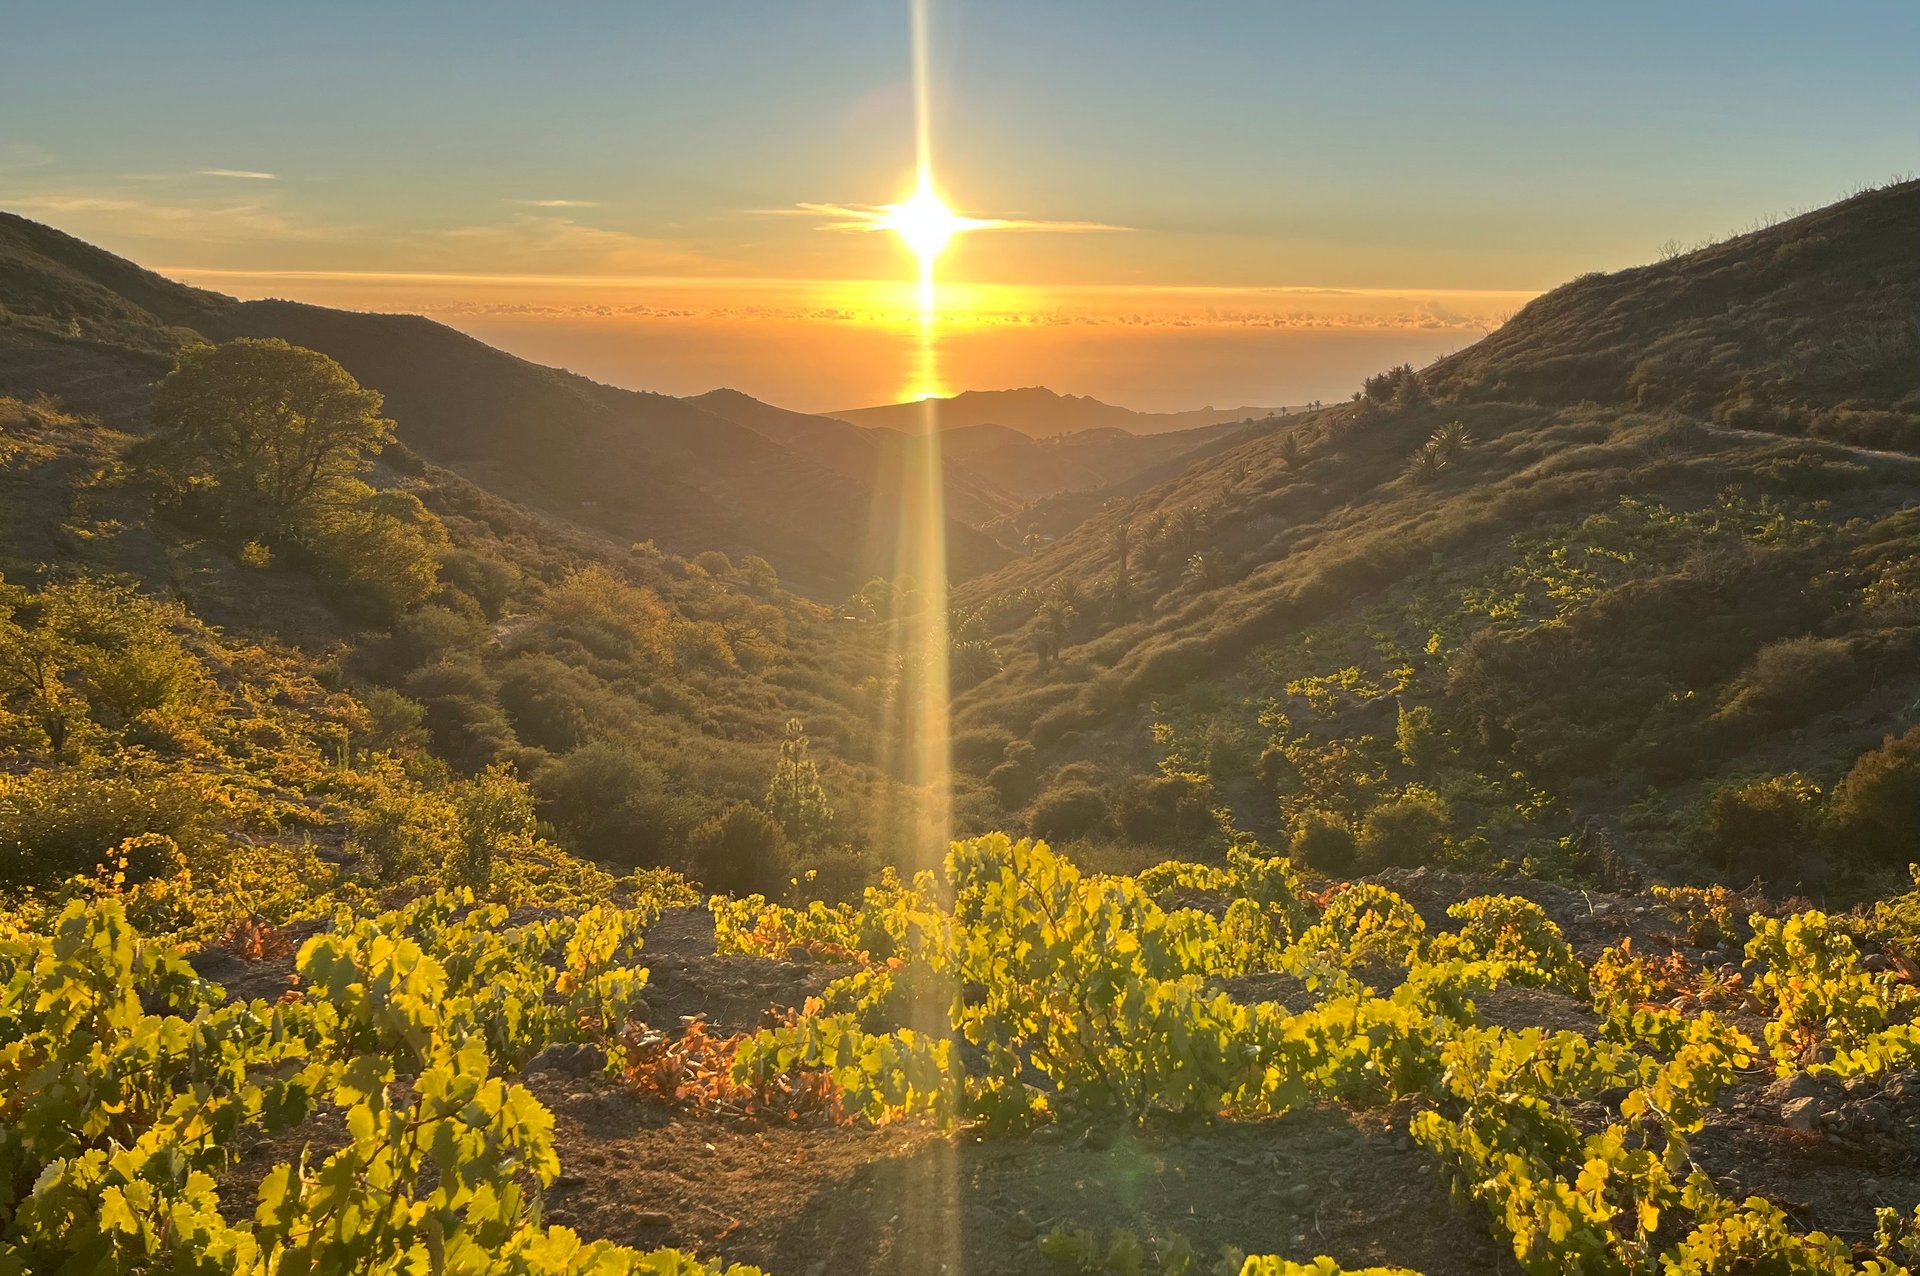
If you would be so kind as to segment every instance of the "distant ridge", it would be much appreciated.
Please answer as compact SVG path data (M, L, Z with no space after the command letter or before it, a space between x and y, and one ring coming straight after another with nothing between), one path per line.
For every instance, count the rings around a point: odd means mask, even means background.
M940 429L949 430L995 424L1037 438L1092 429L1119 429L1135 434L1156 434L1269 416L1275 409L1249 406L1220 409L1209 407L1170 413L1142 412L1083 396L1061 394L1044 386L999 390L969 390L948 398L933 399ZM826 415L861 425L909 429L919 427L926 400L831 412Z
M881 551L897 533L898 506L871 465L866 471L777 438L765 420L752 427L683 399L617 388L514 356L421 316L361 313L277 300L245 301L186 287L51 227L0 211L0 395L51 394L74 410L98 414L117 427L138 430L152 386L186 342L274 336L326 353L383 396L402 444L499 495L627 542L653 540L666 550L691 554L710 549L768 557L792 587L838 598L891 562ZM988 536L956 521L946 534L953 576L960 579L1003 562L1008 554ZM997 516L1008 497L980 512Z

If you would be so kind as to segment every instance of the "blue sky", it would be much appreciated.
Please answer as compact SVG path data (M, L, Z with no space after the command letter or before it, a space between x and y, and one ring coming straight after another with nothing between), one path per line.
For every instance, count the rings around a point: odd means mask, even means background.
M1583 271L1650 260L1668 238L1690 243L1920 167L1920 3L1901 3L1307 4L933 0L936 158L948 199L978 213L1117 224L1123 233L971 236L946 265L958 278L1033 285L1539 290ZM803 202L876 203L899 197L911 163L907 9L897 0L678 3L62 3L15 5L0 92L0 203L160 266L241 271L426 272L838 279L888 277L901 269L896 247L879 237L838 234L781 211Z

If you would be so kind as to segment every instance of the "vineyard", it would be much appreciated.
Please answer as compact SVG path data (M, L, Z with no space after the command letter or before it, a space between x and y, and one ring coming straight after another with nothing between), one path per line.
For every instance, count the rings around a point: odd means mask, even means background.
M996 835L955 844L941 871L886 878L858 903L788 907L756 897L711 899L713 957L746 992L720 1021L680 1010L688 988L650 980L648 938L697 917L663 880L601 902L513 907L451 892L200 945L130 920L127 895L109 886L15 912L0 947L0 1271L25 1272L721 1272L738 1218L685 1249L634 1247L558 1222L584 1167L563 1166L554 1109L614 1096L746 1156L796 1136L815 1159L882 1149L1051 1148L1068 1132L1095 1151L1145 1137L1217 1142L1350 1114L1403 1145L1496 1243L1496 1270L1559 1273L1896 1272L1920 1255L1920 1220L1907 1200L1845 1236L1809 1228L1779 1201L1737 1192L1702 1132L1739 1097L1786 1095L1784 1123L1815 1141L1839 1094L1886 1106L1920 1055L1919 998L1901 956L1920 896L1888 901L1871 914L1757 913L1726 890L1669 890L1642 908L1674 942L1657 952L1644 919L1595 952L1591 924L1574 939L1532 898L1482 893L1444 908L1373 882L1327 884L1244 848L1217 864L1168 863L1133 877L1086 874L1042 844ZM1244 1255L1239 1236L1111 1227L1019 1210L1005 1226L1004 1270L1291 1273L1373 1269L1378 1252L1318 1257L1304 1234L1296 1253ZM929 1272L946 1266L931 1233L869 1268ZM282 971L275 995L230 996L213 977L263 971ZM1552 1004L1577 1028L1522 1023L1512 1009ZM1299 1206L1298 1188L1274 1186L1273 1212ZM654 1202L625 1203L643 1228Z

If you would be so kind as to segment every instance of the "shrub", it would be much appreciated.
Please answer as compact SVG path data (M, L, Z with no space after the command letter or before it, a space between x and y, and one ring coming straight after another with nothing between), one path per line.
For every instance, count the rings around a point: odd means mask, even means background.
M1834 791L1831 809L1831 831L1837 847L1878 863L1903 864L1920 858L1920 727L1910 728L1902 737L1887 737L1879 747L1861 755Z
M985 775L1006 757L1006 748L1014 742L1011 734L1002 728L990 727L957 733L953 738L951 746L952 761L956 768L970 774Z
M1212 808L1216 797L1211 784L1202 777L1186 775L1133 776L1121 785L1113 802L1113 814L1125 836L1133 840L1169 846L1180 846L1210 839L1219 832Z
M1416 768L1429 768L1443 761L1446 752L1443 734L1435 720L1432 709L1425 705L1409 707L1403 705L1398 708L1396 720L1396 745L1402 759L1408 766Z
M439 662L408 677L405 690L424 705L424 723L434 743L436 752L456 768L468 772L478 771L513 748L517 742L510 722L496 701L497 687L477 661L465 656Z
M987 780L1004 808L1012 809L1023 805L1033 797L1038 788L1038 777L1030 761L1007 760L994 767L987 775Z
M778 895L784 890L790 874L789 850L780 826L765 811L747 802L734 802L723 812L696 828L688 840L688 872L711 891L736 895L759 894Z
M448 883L483 892L492 882L496 861L517 859L533 847L535 820L533 794L505 765L497 764L453 788L453 804L458 820L457 851L447 864Z
M1444 847L1452 822L1451 810L1443 799L1429 791L1415 789L1375 806L1365 817L1357 841L1356 866L1365 871L1375 871L1386 867L1411 866L1434 859Z
M299 532L324 577L339 588L348 602L380 617L394 617L422 603L437 587L440 556L450 545L444 526L412 493L398 490L377 490L357 482L343 485L334 499L316 505L309 513Z
M673 789L665 777L632 749L609 741L586 745L550 763L536 774L533 785L541 817L554 827L566 848L580 855L625 865L654 866L665 862L669 848L677 847L692 821L671 796Z
M478 647L484 636L484 629L471 617L439 604L429 604L407 615L394 625L390 645L390 659L396 671L414 669L443 659L451 654Z
M1109 832L1111 823L1107 800L1100 790L1084 783L1071 783L1051 790L1038 799L1029 815L1029 825L1034 835L1050 841L1065 842Z
M513 660L500 671L499 701L512 720L515 731L520 740L562 753L583 743L594 720L597 689L584 677L549 655L526 655Z
M375 750L404 751L424 747L427 742L424 707L416 701L387 687L371 686L358 689L354 694L367 711L371 725L370 744Z
M1357 849L1356 839L1347 824L1331 813L1314 810L1305 813L1296 821L1289 848L1289 855L1296 863L1328 875L1338 877L1348 875L1354 867Z
M451 801L443 794L408 785L395 773L384 776L380 791L370 798L351 829L349 848L363 858L369 871L381 882L395 882L453 862L459 852L459 816Z
M1748 721L1771 727L1799 722L1820 709L1832 710L1851 699L1871 677L1871 664L1856 657L1851 644L1844 640L1801 637L1776 642L1763 647L1729 690L1720 716L1735 722Z
M215 808L205 788L192 776L167 773L157 766L137 766L115 771L98 764L45 769L0 780L0 888L46 887L73 875L91 873L115 848L144 835L161 835L171 841L191 865L215 848Z
M468 549L453 549L443 555L440 564L440 576L448 585L461 591L474 600L488 620L499 620L503 614L518 581L518 571L510 564Z
M1741 874L1751 873L1772 882L1795 880L1806 874L1818 813L1819 789L1797 773L1770 777L1746 783L1722 785L1710 798L1702 831L1702 849L1720 867Z

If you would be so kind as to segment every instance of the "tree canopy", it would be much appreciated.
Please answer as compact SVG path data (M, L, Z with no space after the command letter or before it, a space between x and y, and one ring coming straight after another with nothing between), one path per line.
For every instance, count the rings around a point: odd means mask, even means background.
M333 487L359 476L392 438L394 423L380 416L383 395L363 386L329 356L276 339L243 338L216 346L198 345L187 348L154 393L150 414L179 459L219 485L231 500L245 494L285 521Z

